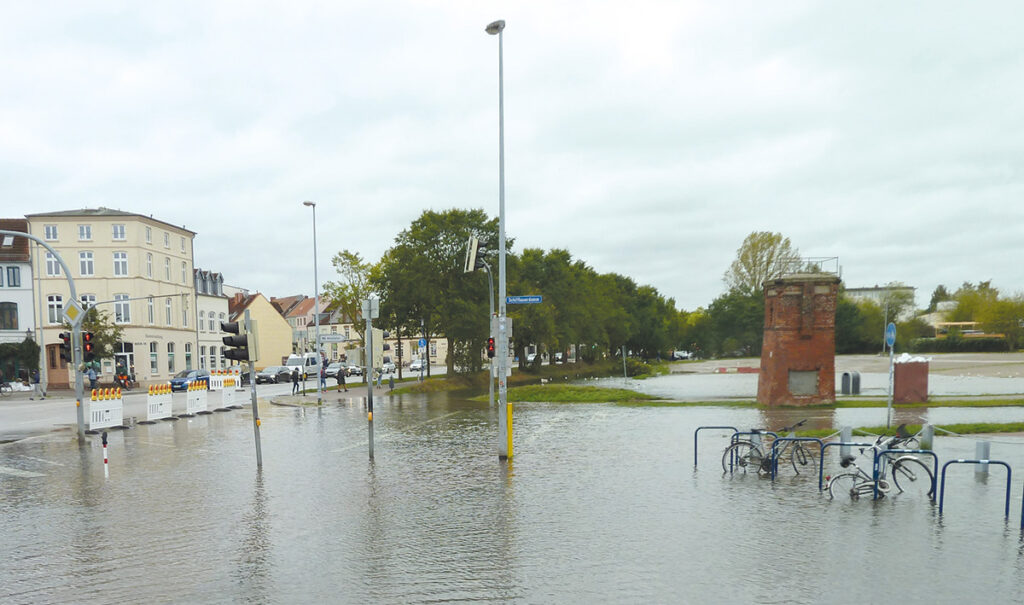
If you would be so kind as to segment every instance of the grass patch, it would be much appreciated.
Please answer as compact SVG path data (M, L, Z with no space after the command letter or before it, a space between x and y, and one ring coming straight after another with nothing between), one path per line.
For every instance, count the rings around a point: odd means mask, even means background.
M1024 432L1024 423L964 423L940 425L935 425L937 429L936 436L946 435L942 431L965 435L971 434L1008 433ZM865 437L873 439L875 435L883 435L892 436L896 435L896 427L872 426L853 428L853 436L855 441L863 441ZM818 429L816 430L797 431L797 436L823 438L830 436L837 432L835 429ZM916 434L922 430L922 424L912 425L908 424L905 429L912 434Z
M508 400L518 402L588 403L611 403L645 401L657 401L656 397L625 389L569 385L528 385L508 389Z

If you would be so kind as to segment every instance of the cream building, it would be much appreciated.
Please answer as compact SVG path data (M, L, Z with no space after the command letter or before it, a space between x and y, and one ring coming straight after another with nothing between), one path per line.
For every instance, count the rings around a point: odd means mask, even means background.
M260 293L248 294L238 292L228 299L230 321L243 322L246 309L250 312L250 319L257 322L256 330L258 345L258 359L255 364L257 370L270 366L283 365L292 351L292 328L274 305Z
M195 294L193 278L193 231L147 216L100 207L96 208L27 215L30 233L43 239L56 250L70 270L81 304L106 310L123 330L122 342L117 345L114 359L103 359L101 382L109 383L118 363L133 369L136 381L143 385L166 382L180 370L196 367ZM70 295L68 284L58 262L44 248L33 259L33 275L42 313L41 322L49 384L56 388L66 387L74 379L59 361L59 334L62 330L62 313Z

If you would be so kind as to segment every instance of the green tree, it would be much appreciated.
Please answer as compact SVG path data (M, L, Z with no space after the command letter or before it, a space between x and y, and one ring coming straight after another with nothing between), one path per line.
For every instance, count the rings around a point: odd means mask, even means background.
M764 283L789 271L794 267L799 267L800 259L798 250L794 248L788 238L779 233L763 232L752 232L744 240L737 252L737 256L723 277L728 289L746 295L761 294Z
M332 257L332 264L340 277L340 281L329 281L324 284L324 296L331 301L331 307L339 309L354 323L353 328L361 340L365 337L365 324L357 320L362 316L362 304L373 292L370 280L370 275L374 265L364 261L360 255L346 249L339 252Z
M935 289L932 294L929 305L926 312L936 312L938 303L948 301L953 299L952 295L949 293L944 285L940 284Z
M711 342L706 343L709 353L727 356L755 356L760 355L763 339L764 317L764 297L760 294L746 294L734 290L722 295L713 301L707 310L710 318Z
M100 360L113 358L119 344L123 338L123 327L115 323L111 312L92 307L88 309L82 321L81 328L83 332L93 332L93 343L95 360L94 365L98 368ZM71 332L70 324L64 323L64 330Z
M957 291L953 297L957 304L950 314L949 321L960 322L981 321L977 318L983 314L984 308L995 303L999 295L998 289L993 288L990 280L975 285L966 281Z

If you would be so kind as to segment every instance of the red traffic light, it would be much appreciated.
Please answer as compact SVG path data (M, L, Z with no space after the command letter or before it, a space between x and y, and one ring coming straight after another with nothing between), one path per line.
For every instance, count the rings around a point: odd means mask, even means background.
M487 357L491 358L495 357L495 341L494 337L489 337L487 343Z

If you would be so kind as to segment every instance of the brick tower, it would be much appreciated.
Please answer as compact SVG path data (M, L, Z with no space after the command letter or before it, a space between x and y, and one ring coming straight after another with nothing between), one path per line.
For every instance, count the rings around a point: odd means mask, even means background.
M835 316L839 279L834 273L805 273L784 276L765 283L765 323L757 399L761 405L805 405L835 402Z

